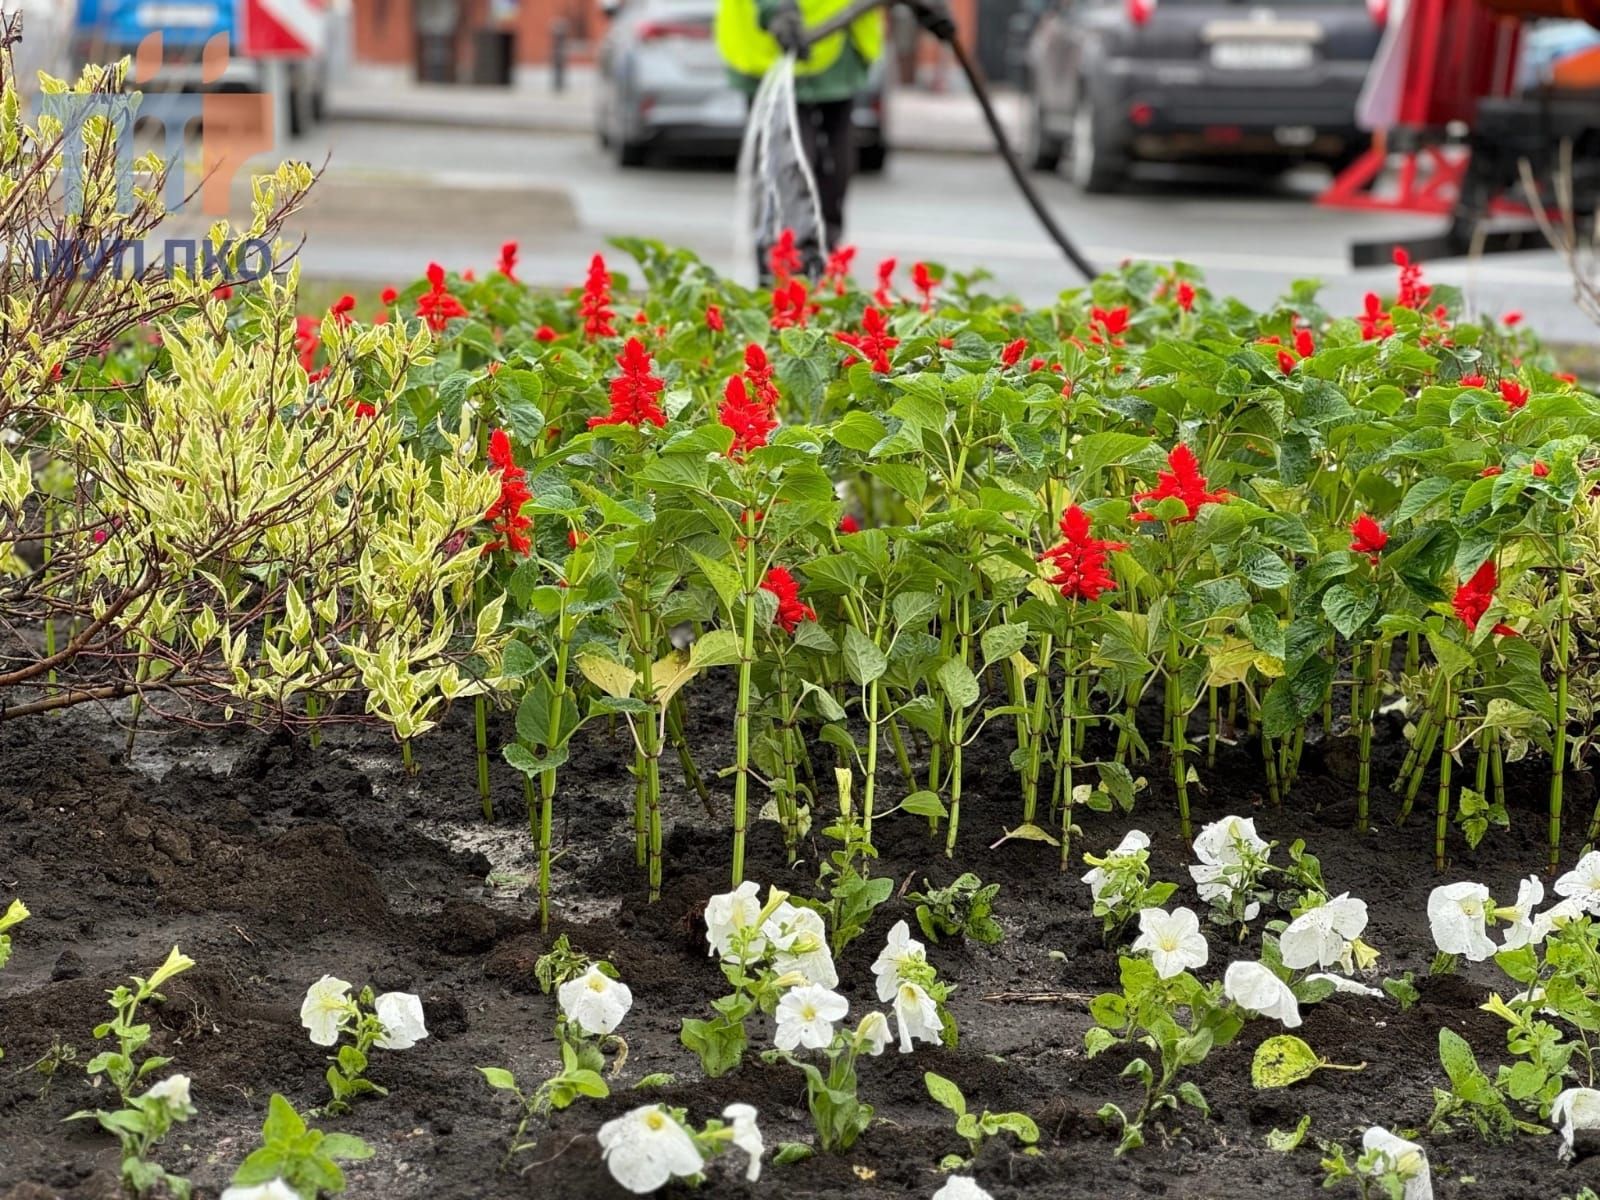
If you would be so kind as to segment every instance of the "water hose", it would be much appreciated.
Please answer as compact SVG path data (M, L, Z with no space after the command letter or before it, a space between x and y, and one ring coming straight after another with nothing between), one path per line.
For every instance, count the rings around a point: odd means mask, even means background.
M1059 224L1034 187L1011 145L1000 122L982 74L959 38L951 37L948 43L972 90L1002 158L1019 190L1046 232L1085 281L1093 280L1097 272ZM844 31L856 20L877 8L885 8L899 0L859 0L853 6L806 32L806 43L813 45L829 36ZM910 0L911 7L917 7L915 0Z

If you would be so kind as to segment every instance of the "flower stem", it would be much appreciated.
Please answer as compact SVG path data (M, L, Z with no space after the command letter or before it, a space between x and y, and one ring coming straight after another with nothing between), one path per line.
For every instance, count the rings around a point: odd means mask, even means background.
M1445 715L1443 744L1441 748L1438 794L1436 808L1435 847L1435 872L1442 872L1445 865L1445 853L1451 802L1451 780L1453 757L1453 747L1456 739L1457 719L1453 690L1447 681L1443 697Z
M1070 629L1063 643L1061 657L1064 679L1061 724L1061 741L1065 750L1063 768L1059 870L1064 874L1069 870L1072 822L1074 709L1077 696L1075 685L1072 633Z
M674 697L668 708L666 716L667 733L677 753L681 770L687 782L697 795L708 815L715 816L711 797L693 759L684 731L682 713L682 696Z
M1168 568L1167 581L1168 604L1164 616L1167 628L1167 669L1166 706L1169 719L1169 748L1179 811L1181 836L1185 842L1193 841L1187 780L1186 738L1186 715L1180 700L1179 676L1181 669L1179 633L1177 623L1177 567L1175 549L1172 542L1172 530L1170 526L1167 531Z
M1555 715L1552 750L1552 767L1549 791L1549 831L1548 835L1549 869L1553 875L1559 868L1561 844L1564 775L1566 767L1571 613L1572 609L1570 583L1566 560L1566 541L1559 522L1554 540L1559 602L1557 625ZM1600 820L1600 807L1595 816Z
M736 747L733 812L732 885L736 887L743 882L748 808L752 676L755 656L757 593L759 582L755 538L754 510L746 503L744 514L744 614L739 669L735 735Z
M1370 827L1371 754L1374 735L1374 723L1379 701L1380 660L1385 648L1382 639L1369 645L1365 659L1366 671L1366 684L1361 690L1358 706L1360 710L1357 832L1365 834Z
M487 729L488 702L484 696L477 696L474 703L476 760L478 789L480 794L484 820L491 822L495 819L490 788Z
M653 661L655 645L655 633L650 611L646 608L641 612L640 623L641 646L637 664L640 690L653 708L641 721L641 746L644 771L642 781L646 819L649 901L659 900L662 880L662 830L660 808L660 761L664 714L654 703Z
M1206 763L1208 769L1214 768L1216 763L1220 715L1219 714L1219 689L1214 686L1208 686L1208 717Z
M1039 656L1040 669L1034 673L1034 687L1031 712L1027 722L1028 736L1028 751L1024 779L1024 807L1023 820L1025 824L1033 824L1036 819L1040 777L1042 769L1045 715L1049 697L1049 676L1048 665L1053 649L1053 637L1045 633L1041 638ZM1021 685L1026 689L1026 681Z

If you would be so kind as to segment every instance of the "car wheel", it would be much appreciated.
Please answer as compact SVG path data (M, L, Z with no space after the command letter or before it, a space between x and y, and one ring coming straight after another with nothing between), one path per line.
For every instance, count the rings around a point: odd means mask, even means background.
M1053 137L1046 132L1045 116L1042 98L1035 93L1031 98L1029 117L1026 128L1025 156L1029 166L1036 171L1053 173L1058 170L1064 149L1060 139Z
M1117 137L1086 92L1079 99L1074 110L1071 155L1071 176L1075 185L1086 194L1110 194L1119 189L1126 175L1127 163L1121 140Z
M860 173L867 174L880 174L885 170L888 154L888 147L882 143L878 143L861 147L858 152L858 159L857 166Z
M625 137L619 137L612 146L617 165L624 168L638 168L647 164L649 146L647 142L630 140Z

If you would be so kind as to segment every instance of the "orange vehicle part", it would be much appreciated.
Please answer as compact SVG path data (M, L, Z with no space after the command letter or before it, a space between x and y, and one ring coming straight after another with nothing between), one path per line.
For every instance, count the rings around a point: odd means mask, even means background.
M1600 0L1483 0L1485 6L1503 15L1528 18L1541 17L1555 17L1582 20L1600 29Z

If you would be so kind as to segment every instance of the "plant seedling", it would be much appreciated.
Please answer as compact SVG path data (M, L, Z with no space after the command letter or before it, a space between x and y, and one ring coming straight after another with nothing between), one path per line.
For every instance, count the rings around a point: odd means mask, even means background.
M930 1071L925 1073L924 1082L930 1096L955 1116L955 1133L967 1142L969 1153L966 1157L956 1154L946 1155L940 1162L941 1169L950 1170L963 1166L976 1158L986 1140L1003 1132L1009 1132L1023 1145L1025 1154L1038 1154L1039 1128L1032 1118L1021 1112L992 1113L986 1109L980 1114L970 1112L963 1094L953 1081Z

